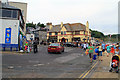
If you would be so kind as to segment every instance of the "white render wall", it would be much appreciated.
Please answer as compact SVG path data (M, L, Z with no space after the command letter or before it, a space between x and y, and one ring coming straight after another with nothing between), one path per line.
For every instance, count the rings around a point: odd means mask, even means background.
M18 30L19 20L3 19L0 19L0 22L2 22L2 25L0 25L0 30L2 34L0 34L0 44L5 44L5 29L10 27L11 29L11 44L18 44Z

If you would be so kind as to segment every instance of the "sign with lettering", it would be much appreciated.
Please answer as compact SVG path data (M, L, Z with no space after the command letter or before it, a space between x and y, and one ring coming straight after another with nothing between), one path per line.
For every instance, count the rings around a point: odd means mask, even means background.
M5 43L11 43L11 28L6 28L5 33Z

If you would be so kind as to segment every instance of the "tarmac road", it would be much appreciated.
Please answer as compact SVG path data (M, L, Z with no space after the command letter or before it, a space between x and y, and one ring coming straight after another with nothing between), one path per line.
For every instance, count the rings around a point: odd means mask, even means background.
M3 72L2 77L5 78L77 78L81 75L93 65L90 62L90 61L89 57L85 55L84 51L79 48L74 48L66 47L64 52L61 54L48 54L47 51L47 46L40 46L39 48L39 52L36 54L32 53L27 53L23 54L17 53L14 52L9 54L10 53L3 53L2 56L2 68Z

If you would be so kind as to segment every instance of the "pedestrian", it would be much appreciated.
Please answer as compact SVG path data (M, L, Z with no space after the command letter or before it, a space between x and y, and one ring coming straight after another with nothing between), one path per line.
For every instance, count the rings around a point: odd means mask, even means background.
M110 53L112 54L112 58L115 52L114 47L114 46L112 46L111 49Z
M109 46L109 43L106 48L107 50L107 57L109 57L111 49L111 46Z
M102 46L102 51L104 55L105 53L105 45L103 41Z
M83 50L84 47L84 44L82 42L81 46Z
M87 42L86 47L87 50L89 46L89 45Z
M36 53L38 52L37 48L37 45L38 43L36 38L35 41L33 43L33 47L34 51L33 49L34 53Z
M99 47L98 58L98 60L104 61L102 59L102 44L100 42Z
M90 44L88 48L89 56L91 60L90 63L92 63L93 54L95 53L94 50L94 48L90 42Z
M84 50L86 50L87 46L86 41L83 46Z
M119 46L117 44L114 55L120 55Z
M78 45L79 49L80 47L80 42Z

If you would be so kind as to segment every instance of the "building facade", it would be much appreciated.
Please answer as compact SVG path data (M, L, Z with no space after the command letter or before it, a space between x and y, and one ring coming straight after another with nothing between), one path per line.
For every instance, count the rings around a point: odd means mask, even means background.
M19 2L11 2L11 1L7 3L11 6L13 6L20 9L22 13L25 24L24 29L24 33L26 36L26 27L27 15L27 3Z
M49 24L49 31L47 33L47 41L50 42L77 42L75 41L84 42L90 42L91 38L91 32L89 30L89 25L88 20L86 24L86 25L79 23L75 23L71 24L67 23L68 24L63 24L63 23L62 21L60 25L54 25L54 26L51 24Z
M2 22L2 25L0 25L1 26L0 29L1 32L0 37L0 46L1 44L4 49L7 48L12 48L10 49L14 48L18 49L19 47L19 50L21 46L22 48L22 43L21 45L23 37L22 34L23 36L22 32L24 32L24 27L25 23L23 18L22 13L20 9L13 6L11 6L8 4L0 3L1 6L0 9L2 15L0 15L0 22Z

